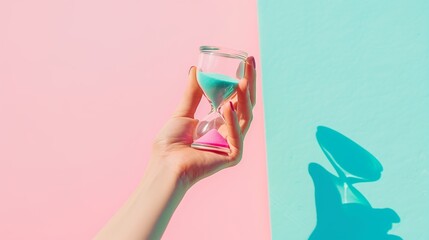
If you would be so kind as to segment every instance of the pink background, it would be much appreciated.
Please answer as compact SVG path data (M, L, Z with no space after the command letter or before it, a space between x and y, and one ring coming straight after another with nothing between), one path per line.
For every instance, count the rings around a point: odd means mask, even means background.
M184 89L189 67L197 62L199 44L211 44L243 49L255 56L259 65L256 1L154 1L101 1L16 0L0 1L0 239L90 239L122 204L137 185L148 158L151 140L174 109ZM244 158L240 164L202 181L189 191L173 217L163 239L270 239L269 224L261 82L258 78L258 98L253 125L246 140Z

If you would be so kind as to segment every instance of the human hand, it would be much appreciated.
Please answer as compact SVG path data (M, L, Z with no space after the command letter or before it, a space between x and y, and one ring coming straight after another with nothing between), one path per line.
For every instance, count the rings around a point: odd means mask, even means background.
M248 130L253 117L252 112L256 98L256 92L255 83L256 79L255 64L253 56L246 59L244 78L239 83L237 90L237 96L223 107L223 112L226 124L227 140L231 150L229 154L198 150L191 147L193 140L193 136L198 120L194 119L194 114L198 106L202 96L202 92L197 82L196 75L196 67L191 67L189 74L189 83L185 93L177 109L172 118L168 120L157 136L153 144L152 156L149 165L156 168L159 167L171 169L178 175L188 188L199 180L212 174L224 168L236 165L241 159L243 151L243 140Z
M196 68L192 67L189 72L189 84L183 98L174 114L161 130L153 142L153 148L151 157L140 184L127 201L100 231L95 238L100 240L115 239L160 239L174 211L189 188L199 180L212 174L224 168L236 165L241 160L243 149L243 140L252 120L252 110L255 103L255 65L253 57L249 57L246 62L244 79L239 82L236 98L224 107L224 116L226 124L227 140L231 150L229 154L205 151L192 148L193 136L198 120L194 119L194 114L203 94L196 80Z

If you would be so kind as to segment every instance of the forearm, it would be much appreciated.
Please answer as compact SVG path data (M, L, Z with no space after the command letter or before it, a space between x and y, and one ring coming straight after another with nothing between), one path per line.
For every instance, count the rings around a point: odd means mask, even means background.
M155 239L160 239L172 215L186 192L186 184L182 181L178 172L164 165L156 163L149 165L146 170L143 179L133 194L102 230L98 234L95 239L99 240L116 239L130 240Z

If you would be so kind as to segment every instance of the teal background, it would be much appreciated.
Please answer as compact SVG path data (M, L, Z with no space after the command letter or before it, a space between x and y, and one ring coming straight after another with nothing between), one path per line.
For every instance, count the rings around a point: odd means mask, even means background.
M405 239L429 239L428 225L429 221L429 27L429 1L308 1L259 0L258 6L262 63L262 73L269 174L270 210L273 239L307 239L315 227L316 217L313 183L307 169L310 162L316 162L335 174L333 169L319 147L315 135L317 126L322 125L332 128L353 140L375 156L384 167L380 181L355 185L376 208L392 208L401 217L401 222L394 225L390 233L398 235Z

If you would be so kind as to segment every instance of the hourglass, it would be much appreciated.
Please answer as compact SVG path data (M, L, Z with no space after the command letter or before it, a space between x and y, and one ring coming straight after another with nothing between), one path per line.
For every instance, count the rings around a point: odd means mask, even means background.
M211 104L211 111L205 118L200 121L196 128L194 136L194 141L191 146L197 149L229 153L230 149L226 140L227 134L225 121L221 113L221 109L224 103L230 100L235 94L240 80L244 75L244 67L247 56L246 52L224 48L211 46L201 46L200 51L199 60L197 68L197 81L205 96Z

